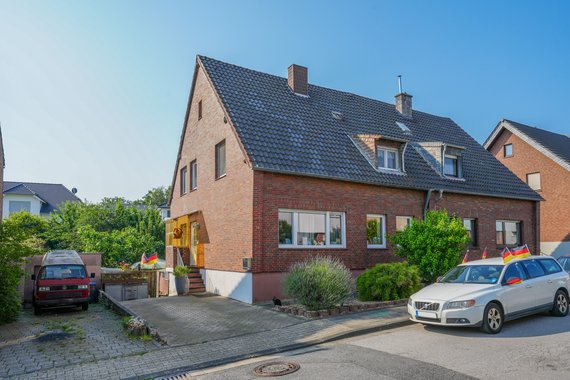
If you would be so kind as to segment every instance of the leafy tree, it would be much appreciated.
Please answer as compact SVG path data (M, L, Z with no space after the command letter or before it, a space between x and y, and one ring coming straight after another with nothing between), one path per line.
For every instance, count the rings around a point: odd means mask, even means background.
M17 318L20 311L21 305L20 297L17 290L17 287L24 272L22 268L25 258L31 256L43 253L34 243L34 232L35 224L32 220L28 220L31 224L25 228L21 228L23 220L27 218L23 215L19 215L12 220L9 218L0 225L0 324L12 321Z
M160 186L152 189L147 192L141 199L135 202L137 204L141 204L155 206L160 206L167 203L170 195L171 187Z
M412 224L403 231L389 236L390 241L395 244L396 255L406 258L409 263L418 267L423 278L428 281L433 282L437 277L442 275L458 264L461 254L470 239L461 220L455 217L450 217L446 210L428 212L425 221L412 219Z

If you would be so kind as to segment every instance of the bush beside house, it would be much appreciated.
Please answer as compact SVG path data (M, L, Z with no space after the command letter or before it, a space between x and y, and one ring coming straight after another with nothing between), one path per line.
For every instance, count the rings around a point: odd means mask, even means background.
M329 257L316 257L292 265L286 278L285 289L285 293L287 294L309 310L318 310L331 308L342 303L352 294L353 286L353 281L350 270L338 259Z
M359 275L356 282L357 286L358 298L363 301L387 301L398 300L407 298L421 288L421 281L419 269L415 266L411 266L406 262L399 263L379 264Z
M422 278L429 282L434 282L436 278L444 274L458 264L462 253L469 241L469 237L461 219L449 215L446 210L428 211L425 221L413 219L412 224L403 231L390 236L390 240L395 246L395 254L406 259L410 264L418 267Z

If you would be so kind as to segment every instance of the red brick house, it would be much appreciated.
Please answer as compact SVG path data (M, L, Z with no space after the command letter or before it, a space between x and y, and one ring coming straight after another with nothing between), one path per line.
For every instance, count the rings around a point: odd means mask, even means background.
M291 263L319 254L340 257L355 274L378 263L394 260L392 249L386 242L386 235L405 227L411 218L422 218L427 209L444 208L463 218L473 237L470 255L479 258L484 247L491 253L500 251L505 244L527 243L534 252L538 246L538 218L540 197L506 168L449 118L432 115L412 109L412 96L405 93L396 94L396 105L310 84L306 68L294 64L289 67L287 78L261 73L198 55L175 168L170 203L172 218L167 229L167 267L173 268L180 249L184 264L199 268L206 290L250 303L283 296L281 282Z
M493 131L484 145L494 156L522 180L535 190L544 198L540 211L540 248L543 253L553 255L557 257L563 254L570 254L570 137L508 120L502 120Z

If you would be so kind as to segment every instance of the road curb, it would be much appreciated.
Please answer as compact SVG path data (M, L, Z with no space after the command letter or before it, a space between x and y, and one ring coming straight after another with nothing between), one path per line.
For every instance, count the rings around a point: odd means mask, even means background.
M128 378L128 380L143 379L147 379L152 378L156 380L165 380L178 378L181 379L184 374L198 370L227 364L248 359L296 350L339 340L397 328L412 324L408 316L398 318L392 322L374 325L369 327L353 329L349 331L340 332L320 339L315 339L305 342L286 345L258 351L250 353L231 356L226 358L213 360L191 365L147 374Z

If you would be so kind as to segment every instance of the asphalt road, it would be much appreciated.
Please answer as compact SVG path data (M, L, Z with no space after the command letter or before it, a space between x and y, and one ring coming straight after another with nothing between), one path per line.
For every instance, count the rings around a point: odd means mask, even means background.
M296 372L280 378L285 379L432 379L561 379L570 378L570 317L558 318L545 315L539 315L508 323L499 335L488 335L476 329L454 329L414 325L349 339L275 356L255 359L191 374L193 378L202 380L223 379L259 379L252 372L254 367L269 361L290 361L298 363L302 367Z

